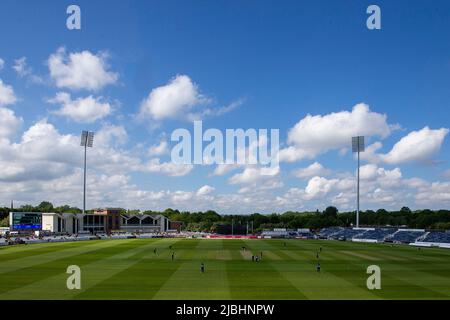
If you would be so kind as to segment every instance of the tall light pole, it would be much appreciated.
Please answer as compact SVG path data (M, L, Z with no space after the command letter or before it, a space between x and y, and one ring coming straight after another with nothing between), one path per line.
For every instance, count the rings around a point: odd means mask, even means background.
M364 152L365 150L364 136L355 136L357 137L352 137L352 149L353 153L357 153L357 202L356 223L356 227L359 228L359 224L360 202L360 152Z
M80 145L84 147L84 176L83 197L83 214L85 214L86 206L86 172L87 164L86 166L87 154L87 148L89 147L93 147L94 133L92 132L86 131L82 131L81 139L81 143Z

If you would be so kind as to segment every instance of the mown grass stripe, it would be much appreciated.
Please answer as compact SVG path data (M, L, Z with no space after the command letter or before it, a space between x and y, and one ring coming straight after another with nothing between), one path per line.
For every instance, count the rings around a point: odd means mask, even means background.
M57 242L53 243L29 244L17 245L13 245L5 247L0 247L0 262L17 259L26 256L30 256L44 254L50 252L55 252L59 250L65 250L69 248L78 246L77 242ZM91 241L82 241L88 243Z
M32 297L31 299L39 299L39 293L45 290L46 294L46 299L71 299L76 295L88 289L97 283L112 276L136 262L133 256L149 248L154 246L154 244L137 240L126 243L124 243L109 254L102 258L93 260L89 263L85 263L81 266L81 290L67 290L66 281L69 275L65 273L65 269L61 268L60 272L55 275L11 291L9 291L4 294L9 299L20 299L25 296ZM73 259L75 265L77 259Z
M169 274L175 270L177 265L181 263L180 259L171 260L171 254L174 250L179 256L181 254L176 249L179 239L166 239L162 240L144 240L152 242L143 250L140 250L132 255L133 262L125 266L117 272L101 279L91 286L90 288L76 295L74 299L150 299L161 286L156 281L163 281ZM157 249L157 254L153 253L155 248ZM168 248L172 245L173 249Z
M239 290L232 290L232 292L239 292L238 298L257 299L286 299L304 299L306 298L290 280L290 278L286 272L280 270L279 266L282 262L282 258L278 255L278 251L272 250L271 246L262 241L244 240L242 242L244 246L259 254L263 253L263 256L260 262L250 262L250 268L255 275L252 276L258 275L259 281L252 282L252 286L245 287L238 283L235 284L239 286ZM272 257L276 255L277 259L275 260L270 259L270 253L269 255L269 259L266 258L268 252L273 253ZM270 279L268 276L270 273Z
M227 299L230 297L229 293L227 275L222 261L208 260L208 250L215 250L212 248L222 245L222 240L209 241L205 240L198 240L197 245L192 251L192 255L190 261L186 261L179 265L178 268L162 286L154 296L155 299ZM205 263L205 273L200 273L200 262Z
M304 258L296 263L286 264L277 264L280 272L284 273L287 278L301 291L303 295L309 299L373 299L377 297L372 294L359 288L354 282L344 278L335 276L333 273L323 269L319 274L315 268L317 261L316 256L308 253ZM304 248L304 242L291 242L289 247L295 246ZM307 246L308 250L315 250L314 246ZM326 252L324 249L319 256ZM300 250L301 253L307 250ZM300 252L297 249L295 253Z
M96 240L80 243L39 244L6 248L8 254L0 254L0 267L8 272L0 273L0 299L11 297L19 299L39 298L92 299L260 299L450 299L450 250L431 248L418 249L411 246L310 240L211 240L185 239L179 240L163 239ZM66 268L70 264L78 264L84 270L88 270L88 281L80 292L65 293ZM372 264L380 265L382 272L382 290L368 290L366 286L367 277L366 268ZM243 259L241 252L244 245L250 254L259 255L263 252L262 261L258 263ZM318 251L323 272L316 273L317 253ZM206 274L201 274L199 268L202 260L206 267ZM171 260L171 253L175 251L175 261ZM276 255L276 259L271 258L271 253ZM152 251L157 247L157 255Z
M424 299L441 299L447 296L446 295L434 290L428 286L427 287L420 285L414 277L406 279L402 279L401 274L405 269L401 266L407 264L407 262L401 263L388 263L385 261L381 261L378 263L374 263L373 261L349 259L346 265L347 269L352 269L356 267L356 271L364 281L359 281L359 286L363 289L367 288L365 280L369 275L362 276L366 271L368 266L372 264L378 265L381 269L381 274L382 290L371 290L371 292L381 298L388 299L396 298L397 299L410 299L419 296ZM347 242L336 242L332 245L336 248L332 254L339 255L342 248L347 247L347 248L352 244ZM343 276L344 268L338 268L329 270L337 276ZM396 270L389 269L389 266L395 266ZM358 252L364 249L358 246ZM373 247L368 249L373 251Z
M101 240L97 241L76 242L74 247L73 243L63 250L57 250L53 251L43 254L35 256L26 256L19 258L11 260L5 261L4 262L0 260L0 274L15 271L20 269L27 268L44 263L46 263L63 258L66 258L75 255L109 247L115 246L120 244L126 242L126 240L118 240L104 241Z
M129 247L133 247L136 240L126 241L114 242L115 245L106 247L104 246L95 250L84 251L82 250L77 254L52 260L41 264L9 272L9 273L0 274L0 293L5 293L9 291L17 289L31 285L35 282L42 281L55 275L66 272L67 267L70 265L77 265L81 267L85 265L116 253L129 249ZM37 299L34 297L30 297L30 299Z

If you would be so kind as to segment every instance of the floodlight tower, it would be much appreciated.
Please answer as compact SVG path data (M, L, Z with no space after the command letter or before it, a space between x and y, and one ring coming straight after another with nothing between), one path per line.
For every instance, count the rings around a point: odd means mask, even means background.
M364 136L355 136L357 137L352 137L352 149L353 153L357 153L357 203L356 222L356 226L358 229L359 225L359 221L360 203L360 152L364 152L365 150Z
M84 147L84 176L83 197L83 214L85 213L86 205L86 171L87 165L86 167L87 152L87 148L89 147L93 147L94 133L92 132L86 131L82 131L81 139L81 143L80 145Z

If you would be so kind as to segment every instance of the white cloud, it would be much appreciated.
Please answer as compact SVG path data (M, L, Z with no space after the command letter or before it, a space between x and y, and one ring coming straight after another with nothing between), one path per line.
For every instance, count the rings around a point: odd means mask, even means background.
M27 57L22 57L13 61L16 63L13 66L13 68L20 77L23 77L28 75L31 73L31 69L27 67L26 58Z
M388 124L386 120L386 115L381 114L370 111L369 106L365 104L361 103L354 106L351 112L345 111L328 114L323 116L319 115L314 116L308 115L297 123L294 127L289 130L287 142L289 145L287 148L280 150L280 160L291 162L306 158L313 158L318 155L331 150L339 150L350 145L352 136L361 135L368 137L377 136L383 138L389 136L393 127Z
M169 150L167 141L162 140L159 144L151 146L148 151L148 154L151 156L157 156L164 155L169 153Z
M330 180L323 177L322 177L317 176L310 179L306 187L305 188L305 199L309 200L325 196L326 195L331 191L332 187L336 185L339 181L336 179L330 179Z
M398 209L405 205L413 207L416 203L415 196L421 189L426 190L430 183L418 178L403 179L401 170L398 167L391 170L384 169L372 164L369 164L361 167L361 182L360 186L361 200L361 205L363 210L384 207L388 209ZM317 208L324 208L331 204L336 205L341 210L354 210L356 203L356 173L345 172L347 173L340 173L334 178L327 178L319 176L315 176L309 180L304 188L297 187L291 188L281 196L276 196L275 202L288 210L292 210L299 207L312 209Z
M367 161L375 163L380 162L379 157L377 153L383 146L381 142L378 141L371 144L366 147L364 152L360 153L360 156L361 160L367 160Z
M212 209L224 213L234 213L238 212L245 213L251 212L258 207L272 210L276 205L271 197L264 193L252 194L221 194L216 196L211 194L197 193L201 188L197 190L143 190L131 182L131 177L121 174L99 174L92 171L88 176L87 187L88 185L87 204L88 208L103 207L108 206L135 209L142 209L163 210L169 207L185 210L195 211ZM58 176L46 181L37 181L31 180L19 182L0 183L0 203L9 203L10 199L14 199L16 204L24 204L28 203L37 204L44 199L48 200L57 205L68 204L80 207L82 203L82 190L83 172L81 168L68 175Z
M61 136L53 126L44 121L40 121L32 126L23 133L20 143L11 143L8 141L0 141L0 163L6 164L9 167L14 166L7 176L1 175L0 179L14 182L25 181L54 179L59 175L66 175L72 171L71 167L81 161L81 153L78 157L75 151L78 151L79 139L75 142L75 138L70 136Z
M21 57L21 58L14 60L13 70L14 69L15 70L19 77L25 77L30 81L36 84L40 84L44 82L44 81L40 76L33 74L32 68L27 66L26 57Z
M95 143L96 147L100 146L101 147L107 147L124 144L128 139L128 135L124 127L120 125L115 125L107 124L102 126L102 127L95 135Z
M198 85L192 81L190 77L186 75L177 75L166 84L152 89L146 98L141 102L140 106L139 117L144 118L149 117L154 120L160 121L168 119L178 119L190 121L200 120L206 117L216 116L220 116L235 109L244 103L245 99L241 98L231 102L228 106L208 108L207 105L211 105L214 101L208 97L200 93Z
M123 125L106 124L96 131L94 148L88 151L89 174L88 178L89 192L88 206L118 206L136 208L149 208L157 210L172 207L184 210L199 210L212 209L224 213L279 212L285 210L312 210L334 204L342 211L354 209L356 188L355 172L341 172L334 174L317 162L292 172L302 179L311 178L306 181L296 181L303 186L284 190L279 167L272 170L256 166L216 165L213 175L223 175L233 170L239 170L230 175L228 182L238 190L231 193L219 192L209 185L190 190L143 190L133 183L129 173L136 172L142 174L157 173L169 176L185 176L193 170L192 165L178 165L150 157L167 154L167 143L163 138L148 150L149 161L139 158L148 151L143 148L124 150L128 135ZM0 200L5 201L11 198L39 202L46 199L59 203L79 204L81 196L83 152L79 145L79 134L63 134L45 120L35 123L23 133L21 140L15 143L9 141L23 122L12 110L0 107ZM400 168L381 168L378 164L370 163L361 167L361 202L363 210L382 207L397 209L405 205L438 208L449 205L448 182L431 183L419 178L404 178ZM374 143L366 149L373 148L372 155L380 158L381 143ZM73 104L77 101L63 95L60 103L69 102ZM427 137L426 141L435 139ZM292 148L299 147L293 143Z
M386 154L380 154L379 159L383 162L390 164L396 164L410 162L423 162L431 159L431 157L439 151L444 140L449 131L447 128L442 128L437 130L433 130L428 127L425 127L418 131L412 131L406 136L400 139L393 147L391 151Z
M384 190L380 188L377 188L371 193L367 195L367 197L371 202L376 203L380 206L391 203L394 203L396 199L394 194L389 190Z
M0 175L0 180L12 182L46 181L72 174L83 165L83 155L79 135L60 134L56 128L44 119L34 124L23 133L21 140L17 143L12 143L7 139L21 122L11 111L0 109L3 116L0 121L8 118L10 120L4 123L0 130L0 166L8 169L9 175ZM152 159L144 163L139 156L130 151L119 148L127 141L127 132L123 126L105 124L95 134L94 148L88 150L88 161L90 170L94 173L110 174L126 174L131 172L150 173L158 173L174 177L183 176L192 171L193 165L179 165L169 162L162 162L158 159Z
M274 178L272 179L267 179L263 180L262 180L256 183L248 184L246 184L238 190L238 194L246 194L250 195L255 194L253 195L261 194L269 190L282 188L285 184L279 179Z
M214 193L215 189L207 184L195 190L144 190L132 183L132 178L119 170L122 165L137 171L141 170L141 163L134 163L121 156L115 166L105 167L106 161L112 161L108 157L115 154L116 150L97 146L88 153L90 172L88 176L88 207L116 206L121 207L160 210L171 207L183 210L203 210L212 209L222 213L280 212L286 210L309 210L322 209L331 204L336 205L340 211L354 210L356 181L353 173L342 174L339 178L330 179L317 176L310 179L303 188L291 188L281 195L276 194L273 189L277 182L275 179L257 180L256 184L247 183L236 193ZM0 142L0 202L6 203L11 199L15 199L19 203L38 203L44 199L60 204L81 205L82 193L82 158L76 155L83 153L78 150L79 137L68 135L61 135L48 123L42 122L37 124L24 135L21 142L5 152L4 142ZM415 203L421 206L439 208L449 204L448 183L437 182L432 184L418 178L402 179L400 170L388 170L377 167L367 167L372 174L366 179L361 180L361 200L362 210L382 208L397 209L405 205L413 208ZM41 140L54 141L54 150L44 149L48 142L41 144ZM106 152L96 153L96 149L102 149ZM105 128L105 132L115 132L109 128ZM68 160L74 160L74 164L68 164ZM25 150L29 152L28 158L24 153ZM67 154L58 157L62 152ZM23 157L16 158L17 154Z
M81 207L82 201L83 170L77 168L73 173L66 175L60 175L46 181L37 181L31 180L23 182L16 182L5 184L0 184L0 188L1 200L14 199L15 203L20 204L24 204L29 203L38 204L44 199L51 201L55 205L67 204ZM135 208L139 205L143 207L149 207L143 202L152 203L161 197L160 192L144 191L140 190L134 185L130 184L130 177L119 174L113 174L109 175L92 173L87 176L87 184L89 192L87 194L87 204L88 208L102 207L109 205ZM165 196L164 192L161 196Z
M378 171L377 173L378 168L376 165L372 164L368 164L360 167L360 178L363 180L372 180L378 176Z
M217 108L208 108L204 110L201 112L201 116L220 116L234 110L240 106L244 103L246 99L244 98L240 98L223 107ZM199 115L195 115L194 118L197 116Z
M3 138L8 138L15 134L22 124L23 123L23 119L21 117L17 117L14 112L14 111L7 108L0 107L0 139Z
M0 106L4 106L8 105L13 104L17 101L17 98L14 93L12 86L3 83L3 82L0 78Z
M330 174L331 170L327 169L322 165L318 162L314 162L314 163L308 166L308 167L297 169L293 171L294 176L295 176L301 179L309 178L315 176L325 176Z
M279 167L269 168L262 167L248 166L243 171L232 176L228 181L232 184L245 184L256 183L262 180L270 179L278 175L280 171Z
M0 60L0 72L4 67L5 62L4 61L1 57Z
M215 188L211 186L207 185L204 185L197 190L196 195L199 196L205 196L209 194L215 190Z
M68 134L64 135L59 133L56 128L45 120L42 120L34 124L23 133L21 140L17 143L10 143L9 141L0 139L0 163L7 164L14 164L16 175L9 174L8 181L32 181L51 180L58 176L64 176L73 173L76 168L81 168L83 163L83 154L80 146L80 137ZM95 147L89 150L88 155L89 166L94 171L119 174L124 172L139 171L140 160L131 156L125 151L113 148L106 143L108 134L116 136L118 134L104 131L111 131L110 127L106 126L99 130L98 135L99 139L95 141ZM0 176L0 180L5 179L5 176Z
M100 98L96 98L91 95L87 97L83 98L79 98L75 100L72 100L70 94L64 92L60 92L52 99L48 102L55 103L61 103L62 107L58 110L54 111L53 113L60 116L65 116L77 122L84 123L92 123L107 116L111 113L112 108L110 104L106 102L102 102Z
M186 201L190 201L193 197L194 194L192 192L180 191L174 191L171 196L171 200L175 203L181 203Z
M269 190L280 188L284 185L279 176L280 171L280 167L269 168L271 167L261 167L254 165L249 165L245 166L240 166L244 168L242 172L235 174L228 179L229 184L234 185L241 185L240 189L238 190L238 194L246 195L244 196L248 197L257 196L263 194Z
M275 201L276 205L280 208L295 208L298 210L304 208L304 202L301 197L304 193L304 191L298 188L291 188L281 196L277 196L275 197Z
M221 176L226 174L240 167L242 167L242 165L236 164L218 164L214 170L212 174L214 176Z
M380 168L376 165L372 164L368 164L360 167L360 176L362 183L372 182L375 181L379 185L383 187L394 187L399 186L403 183L401 182L402 174L400 168L395 168L391 170L388 170L384 168Z
M48 58L48 65L51 77L55 82L57 87L62 88L67 88L75 90L82 89L96 91L101 89L107 85L116 83L118 79L118 74L108 70L107 61L107 55L104 53L93 54L88 50L66 54L65 48L60 48Z
M309 180L305 188L299 188L297 187L288 189L286 193L281 196L276 197L276 202L278 206L280 206L286 210L311 210L319 209L321 210L330 205L338 202L342 205L346 205L348 202L348 197L345 192L340 192L338 187L339 183L339 179L327 179L323 177L316 176Z
M184 176L191 172L193 168L193 165L187 164L176 164L172 162L160 162L160 158L155 158L150 160L146 164L142 165L140 170L144 172L148 172L159 173L175 177Z
M117 206L128 208L149 208L157 210L173 207L188 210L203 210L212 209L233 212L237 209L241 212L255 208L255 203L268 208L271 200L264 192L265 187L269 191L271 181L261 181L257 183L265 185L256 195L252 186L246 194L221 194L217 196L213 195L214 188L208 185L195 190L143 190L133 184L128 172L156 172L171 176L184 175L192 170L193 166L179 166L153 159L148 163L144 163L138 158L131 156L125 151L113 147L115 141L126 142L127 135L124 127L113 125L105 125L96 133L95 146L88 151L89 172L88 177L88 207ZM51 201L56 205L67 204L80 206L82 197L82 179L83 153L79 143L79 135L62 134L51 124L44 120L34 124L24 132L20 141L15 144L0 138L0 202L8 202L13 198L17 204L31 203L36 204L44 199Z
M450 182L435 182L430 185L426 187L421 189L416 195L416 199L418 203L424 205L428 205L432 208L439 208L439 206L450 205Z
M420 188L426 188L429 184L428 182L423 179L415 177L407 179L403 179L403 183L406 187L419 189Z
M200 94L197 85L186 75L177 75L176 77L170 80L168 84L153 89L148 96L141 104L140 111L141 116L149 115L156 120L160 120L174 118L180 118L192 115L191 111L192 107L198 104L204 103L206 98Z

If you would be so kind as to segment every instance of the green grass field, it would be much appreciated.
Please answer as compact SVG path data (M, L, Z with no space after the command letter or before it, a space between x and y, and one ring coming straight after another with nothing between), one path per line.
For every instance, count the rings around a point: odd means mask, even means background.
M0 248L0 299L450 299L450 250L431 248L419 249L403 245L365 244L332 241L300 240L227 240L175 239L130 239L126 240L92 241L11 246ZM68 290L66 286L66 268L70 265L78 265L81 269L81 290ZM367 290L367 266L376 264L381 268L381 290ZM320 246L324 249L320 256L322 272L316 272L316 253ZM251 253L259 255L262 250L263 258L259 263L251 261ZM200 262L205 262L206 272L202 274L200 270ZM170 244L175 252L175 261L171 260ZM247 253L241 250L242 246L247 246ZM158 247L157 255L152 251Z

